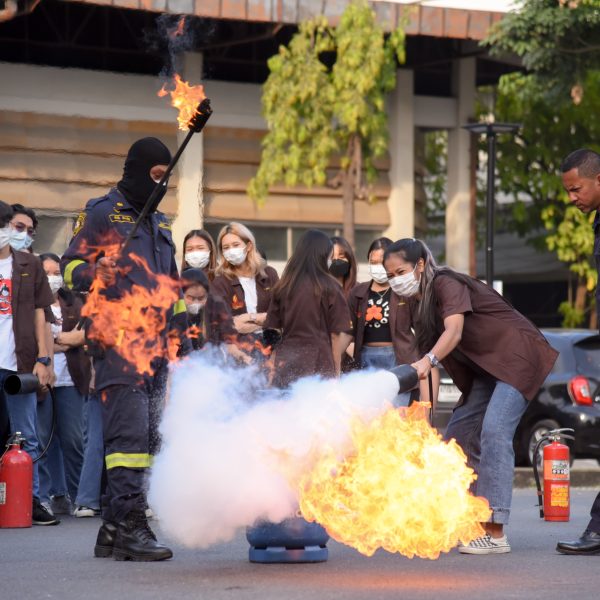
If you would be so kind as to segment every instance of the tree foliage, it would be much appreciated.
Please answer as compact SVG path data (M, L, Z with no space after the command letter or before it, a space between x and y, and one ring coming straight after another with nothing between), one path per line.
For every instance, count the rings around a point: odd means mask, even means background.
M515 198L512 212L514 228L537 245L555 252L558 259L568 264L576 279L575 301L564 302L559 308L566 326L582 325L589 316L593 325L593 290L596 285L597 273L592 263L593 247L592 215L585 215L569 203L560 178L560 163L567 154L581 146L600 151L600 5L600 0L524 0L518 11L509 14L493 28L487 40L493 54L514 53L521 57L526 72L506 75L501 79L494 113L498 120L522 122L524 126L514 139L500 136L498 147L499 189ZM546 235L531 234L543 227Z
M600 0L525 0L517 11L508 14L493 27L486 43L490 44L494 55L509 52L519 55L528 74L513 76L510 81L516 91L560 99L571 97L574 102L579 102L584 92L588 70L597 69L600 62Z
M533 243L556 253L558 259L568 264L578 283L578 295L575 303L560 307L565 319L565 325L581 325L590 311L593 300L592 292L596 284L596 271L593 262L593 215L585 215L569 202L560 177L560 164L563 158L574 149L585 146L600 152L600 72L589 72L585 81L588 91L579 104L554 102L543 96L521 96L502 82L499 87L494 116L499 120L523 123L516 137L502 136L498 137L498 189L514 199L512 214L514 228ZM540 228L546 233L539 235Z
M263 89L262 106L269 130L264 139L260 166L248 189L249 195L258 202L266 201L270 187L281 181L289 186L302 185L329 185L344 188L344 236L353 241L353 198L369 198L369 184L373 183L377 174L373 161L387 152L388 132L385 97L395 86L397 61L404 62L404 34L401 28L386 37L366 0L357 0L346 7L337 28L332 28L323 16L302 23L288 46L280 47L279 52L268 61L270 73ZM339 158L339 170L335 177L329 176L328 169L334 157Z

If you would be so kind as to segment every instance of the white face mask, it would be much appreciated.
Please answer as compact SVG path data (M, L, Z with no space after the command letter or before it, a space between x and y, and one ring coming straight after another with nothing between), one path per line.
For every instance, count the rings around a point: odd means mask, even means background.
M407 297L414 296L419 290L420 283L415 276L416 264L415 267L411 272L398 276L389 279L389 282L392 289L397 295Z
M24 246L24 249L29 249L33 243L34 240L35 239L28 234L27 234Z
M0 230L0 248L3 248L9 244L11 239L11 235L12 227L8 225L1 229Z
M185 253L184 258L186 263L190 265L193 268L197 268L201 269L207 266L209 262L210 255L210 251L192 251Z
M192 303L187 305L187 310L190 315L198 315L204 306L204 303Z
M27 248L27 231L19 232L11 227L10 236L10 244L13 249L17 251L21 251Z
M372 279L379 284L383 284L388 282L387 272L382 264L369 264L369 273Z
M239 247L237 248L231 248L223 252L223 256L226 261L232 265L237 266L241 265L245 260L247 255L247 251L245 247L241 248Z
M48 275L48 280L50 287L51 290L53 294L63 287L63 279L61 275Z

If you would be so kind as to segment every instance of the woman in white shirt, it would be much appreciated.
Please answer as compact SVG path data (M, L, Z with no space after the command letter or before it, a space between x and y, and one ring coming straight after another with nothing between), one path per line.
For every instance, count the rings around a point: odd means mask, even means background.
M240 223L232 222L222 228L217 238L217 248L219 252L219 260L216 271L216 276L211 285L212 293L221 297L230 309L234 319L234 324L240 336L240 342L251 351L257 342L262 342L262 329L271 299L272 289L279 278L275 270L268 266L257 250L254 236L250 230Z
M39 442L43 448L47 445L54 417L56 420L55 436L62 455L66 485L70 499L75 502L78 491L84 451L84 404L89 391L91 372L90 359L84 354L84 331L77 328L80 319L83 302L80 297L63 287L58 256L48 253L40 256L55 301L51 306L52 313L51 326L54 342L54 369L56 376L54 391L56 398L56 404L53 411L51 396L47 393L37 406L37 427ZM53 473L46 456L39 461L40 485L40 501L50 503L50 494L62 488L62 475L59 468Z

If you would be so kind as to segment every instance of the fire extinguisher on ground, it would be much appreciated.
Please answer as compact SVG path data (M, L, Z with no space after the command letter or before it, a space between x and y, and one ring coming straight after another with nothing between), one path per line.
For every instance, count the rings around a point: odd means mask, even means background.
M0 528L23 528L32 526L32 494L33 462L29 454L21 448L25 438L17 431L8 441L7 449L0 459Z
M574 429L564 428L549 431L540 438L534 450L533 457L534 474L536 483L540 510L540 517L548 521L568 521L570 516L570 456L569 447L565 444L560 442L561 438L575 440L569 433L574 433ZM543 488L540 480L538 456L538 452L543 444L548 444L543 447L542 453L543 475Z

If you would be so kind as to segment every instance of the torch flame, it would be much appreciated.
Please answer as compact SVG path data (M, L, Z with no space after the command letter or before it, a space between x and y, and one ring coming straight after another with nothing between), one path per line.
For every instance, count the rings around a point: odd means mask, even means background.
M158 93L158 97L163 97L170 93L172 106L179 110L179 114L178 118L179 128L185 132L188 128L188 124L191 119L197 112L197 107L206 97L203 85L191 86L177 74L175 74L174 79L175 88L171 90L167 90L165 84Z
M334 539L355 548L369 557L379 548L407 556L434 559L456 546L459 541L466 543L484 534L481 524L489 519L490 511L487 499L472 496L468 488L477 475L466 464L465 454L453 439L447 444L427 422L425 405L416 404L408 409L390 410L368 424L357 418L352 427L353 455L341 460L331 452L324 453L311 471L300 479L300 509L307 520L320 522Z

